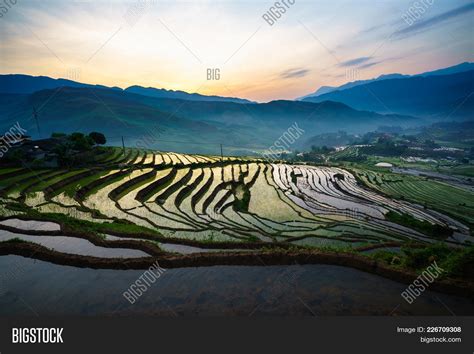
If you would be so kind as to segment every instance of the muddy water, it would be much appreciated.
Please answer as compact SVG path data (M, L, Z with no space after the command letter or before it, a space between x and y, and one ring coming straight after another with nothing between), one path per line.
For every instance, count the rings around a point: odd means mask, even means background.
M91 315L174 316L236 316L274 316L295 315L299 316L326 315L444 315L474 315L474 304L468 299L431 292L426 292L410 306L399 296L406 286L390 280L349 268L325 265L251 267L241 266L221 266L197 268L169 269L132 305L121 295L144 272L136 270L97 270L56 265L17 256L1 256L0 261L0 315Z

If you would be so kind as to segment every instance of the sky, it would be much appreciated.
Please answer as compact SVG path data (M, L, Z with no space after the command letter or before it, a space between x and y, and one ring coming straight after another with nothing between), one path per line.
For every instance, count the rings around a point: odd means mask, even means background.
M14 73L66 78L77 81L125 88L132 85L137 85L225 96L241 97L260 102L281 99L293 99L313 92L321 86L337 86L350 81L367 79L390 73L415 74L474 60L474 2L462 0L361 0L357 1L335 0L279 0L280 6L285 10L276 21L270 21L266 15L276 1L188 1L144 0L132 1L0 0L0 74ZM219 72L219 80L208 80L207 73L216 68Z

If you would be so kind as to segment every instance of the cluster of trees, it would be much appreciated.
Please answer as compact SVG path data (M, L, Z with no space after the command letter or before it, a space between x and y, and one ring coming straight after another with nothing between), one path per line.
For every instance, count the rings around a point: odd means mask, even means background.
M348 134L347 132L341 130L336 133L325 133L317 135L311 138L307 141L307 145L310 146L323 147L321 146L333 147L350 145L360 138L356 135L352 134Z
M319 147L315 145L311 146L311 151L302 153L300 156L297 156L297 160L302 160L302 161L318 163L322 163L324 162L327 155L335 151L335 149L331 147L325 146Z
M327 154L331 152L335 151L335 148L326 146L326 145L320 147L316 146L312 145L314 146L311 146L311 152L318 154Z
M90 134L86 135L82 133L76 132L69 135L62 133L53 133L51 137L54 138L59 138L65 141L61 145L65 147L79 151L85 151L90 150L93 146L98 145L103 145L107 142L104 134L97 132L91 132Z
M63 133L53 133L51 137L52 138L60 141L55 146L52 152L56 153L57 155L59 165L64 166L71 166L74 164L84 164L92 158L94 153L93 148L98 145L104 145L106 142L106 138L102 133L96 132L92 132L87 135L77 132L68 135Z
M382 137L377 140L375 144L362 148L363 153L371 155L390 156L403 156L406 151L408 150L408 146L404 144L400 144L390 138L386 137Z

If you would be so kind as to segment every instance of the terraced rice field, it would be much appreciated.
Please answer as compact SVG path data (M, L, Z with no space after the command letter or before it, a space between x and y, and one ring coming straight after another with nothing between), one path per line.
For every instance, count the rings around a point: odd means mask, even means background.
M362 182L374 190L380 191L386 195L399 200L405 200L422 205L429 209L434 209L439 211L463 222L468 225L474 225L474 193L464 188L437 181L432 180L426 177L413 176L387 172L376 172L368 170L356 170L355 172Z
M344 169L329 167L316 167L266 163L258 159L193 155L127 149L124 154L115 149L97 159L95 169L58 170L0 169L1 216L19 215L25 212L8 207L13 203L19 203L42 213L60 213L74 218L101 223L121 220L159 232L165 237L201 241L211 241L288 243L311 246L356 246L361 244L411 240L430 242L435 240L419 231L388 221L386 215L389 211L407 214L418 220L452 228L456 232L445 241L453 243L472 242L468 226L454 218L464 221L472 216L473 200L467 200L463 209L449 203L447 195L452 194L451 200L465 197L454 194L456 190L443 190L431 197L426 189L433 188L431 184L422 189L413 185L414 181L388 181L389 177L357 170L357 178L374 188L367 188L351 173ZM448 215L424 206L422 201L435 205L446 204ZM404 193L409 193L415 203L398 198Z
M359 158L361 154L360 153L359 148L354 146L349 146L344 149L335 153L331 154L330 159L335 161L339 160L343 161L344 160L350 160L354 158Z

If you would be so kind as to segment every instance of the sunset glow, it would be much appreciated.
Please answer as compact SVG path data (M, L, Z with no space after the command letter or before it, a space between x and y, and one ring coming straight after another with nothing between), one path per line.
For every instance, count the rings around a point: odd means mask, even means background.
M410 25L402 18L413 2L396 0L373 3L366 1L341 1L336 4L331 1L296 1L278 21L271 26L261 17L273 3L265 1L223 1L212 4L206 1L192 2L150 1L146 2L96 1L19 1L0 20L0 31L2 38L0 46L0 70L2 74L15 73L61 77L88 83L123 87L137 85L225 96L236 96L258 101L296 98L314 91L322 85L339 85L354 79L367 79L386 73L397 72L405 74L417 73L473 60L472 23L472 3L457 0L434 2L416 22ZM222 78L218 81L206 81L206 68L220 68Z

